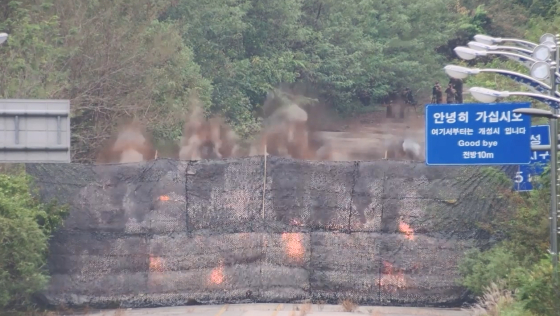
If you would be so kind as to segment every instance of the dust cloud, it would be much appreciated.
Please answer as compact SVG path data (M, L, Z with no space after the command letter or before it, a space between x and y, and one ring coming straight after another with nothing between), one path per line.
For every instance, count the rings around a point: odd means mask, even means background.
M263 124L261 133L249 142L243 142L222 117L216 116L207 118L199 101L195 98L191 99L182 137L179 143L178 157L182 160L219 159L227 158L266 155L298 159L328 161L373 160L384 159L402 159L419 161L423 160L423 126L422 119L411 117L404 121L382 119L371 122L351 122L345 132L336 127L328 126L328 116L316 99L304 97L286 89L275 89L268 94L263 109ZM139 122L135 121L122 127L103 149L98 156L97 163L130 163L151 160L157 158L157 154L146 132Z
M235 133L225 122L221 117L215 117L208 119L205 118L204 113L199 101L193 98L190 105L191 112L186 121L184 127L183 136L180 143L179 159L184 160L217 159L234 157L239 156L239 138Z
M97 159L97 163L131 163L152 160L156 158L156 152L151 142L148 138L145 130L139 122L136 120L121 127L117 134L110 139L98 155Z

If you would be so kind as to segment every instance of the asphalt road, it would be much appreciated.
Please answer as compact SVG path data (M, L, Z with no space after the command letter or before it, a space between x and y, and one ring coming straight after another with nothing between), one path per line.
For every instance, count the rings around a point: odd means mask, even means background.
M356 316L425 316L470 316L471 312L456 309L417 308L411 307L393 307L359 306L352 312L344 312L342 305L280 304L237 304L233 305L215 305L172 307L167 307L144 309L127 309L94 311L90 311L87 315L104 316L183 316L351 316L354 314Z

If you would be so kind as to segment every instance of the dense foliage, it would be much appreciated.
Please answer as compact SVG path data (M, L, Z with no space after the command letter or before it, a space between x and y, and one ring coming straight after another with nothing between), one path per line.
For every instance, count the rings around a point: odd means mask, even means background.
M22 171L14 174L0 174L0 311L10 308L20 308L29 306L33 294L44 287L49 278L44 268L49 238L54 230L61 224L63 217L66 213L66 209L55 204L40 204L30 192L30 178Z
M500 21L494 24L479 1L435 0L359 0L345 1L323 0L292 0L282 1L260 0L116 0L75 1L65 0L11 0L0 2L0 30L10 33L10 40L0 47L0 98L70 98L73 110L73 160L87 163L120 121L135 116L145 122L158 141L177 141L180 135L188 97L196 94L203 102L207 111L224 114L243 137L259 129L258 119L267 92L280 84L304 83L312 89L321 101L340 113L349 114L362 107L374 105L392 90L407 87L428 93L434 80L446 80L441 68L446 58L452 57L452 48L487 28L500 29Z
M507 306L502 306L503 312L494 315L553 315L558 306L557 293L553 290L552 281L552 266L550 257L547 252L549 245L549 223L547 215L549 211L549 191L545 188L527 193L519 194L512 193L510 197L514 203L515 207L496 215L494 221L487 226L490 232L497 235L502 235L502 241L486 251L474 250L468 253L465 259L460 266L462 276L461 283L471 290L475 295L483 295L493 283L500 284L500 290L514 294L515 301Z

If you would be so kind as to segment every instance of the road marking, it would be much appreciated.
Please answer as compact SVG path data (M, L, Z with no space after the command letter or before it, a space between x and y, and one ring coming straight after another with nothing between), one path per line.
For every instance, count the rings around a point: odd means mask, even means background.
M227 304L223 306L215 316L219 316L224 313L227 309L229 304Z
M272 316L276 316L279 310L283 309L283 304L279 304L273 313Z

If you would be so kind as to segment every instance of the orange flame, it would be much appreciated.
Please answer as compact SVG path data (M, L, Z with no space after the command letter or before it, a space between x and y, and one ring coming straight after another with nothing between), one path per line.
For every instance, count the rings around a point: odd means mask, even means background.
M218 285L222 283L223 283L224 280L223 267L221 263L219 266L213 269L211 273L209 278L211 283Z
M302 241L301 234L297 233L282 233L282 240L283 240L286 253L289 257L300 260L303 258L305 251Z
M397 288L403 288L407 286L405 278L404 273L401 269L395 269L390 262L384 261L383 264L383 274L380 280L380 285L383 286Z
M414 240L414 231L410 226L410 225L402 221L399 224L399 232L404 233L406 238L410 240Z
M164 270L164 264L163 259L152 255L150 255L149 258L149 271L152 272L163 272Z
M168 201L170 200L169 196L165 195L163 195L159 197L159 200L162 201Z

